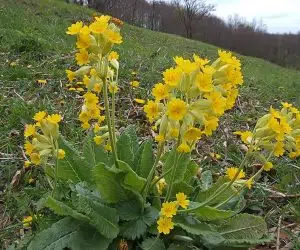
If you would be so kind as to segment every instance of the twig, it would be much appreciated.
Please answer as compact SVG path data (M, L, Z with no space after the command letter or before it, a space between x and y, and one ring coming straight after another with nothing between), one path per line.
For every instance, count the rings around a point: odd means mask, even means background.
M268 198L294 198L300 197L300 194L287 194L277 191L263 187L264 190L269 192L273 195L269 195Z
M25 102L24 98L17 93L15 89L14 88L14 93L23 101Z
M281 226L282 216L280 216L278 222L277 237L276 246L276 250L280 250L280 234Z

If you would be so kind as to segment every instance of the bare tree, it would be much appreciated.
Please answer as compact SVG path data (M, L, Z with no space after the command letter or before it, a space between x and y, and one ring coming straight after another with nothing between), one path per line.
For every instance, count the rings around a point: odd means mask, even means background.
M213 11L215 10L215 5L206 3L206 0L174 0L173 3L179 16L183 23L185 28L187 38L192 38L193 36L193 26L194 22L201 20L204 17L208 15Z

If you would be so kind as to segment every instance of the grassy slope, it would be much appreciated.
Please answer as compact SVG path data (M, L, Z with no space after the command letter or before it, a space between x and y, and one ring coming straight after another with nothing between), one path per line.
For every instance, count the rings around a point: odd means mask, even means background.
M76 20L88 20L92 15L94 11L57 0L0 0L0 94L0 151L7 160L0 161L0 190L14 174L16 169L22 167L21 155L19 147L22 143L23 124L30 121L33 114L39 110L57 111L62 112L69 124L63 128L65 133L75 139L82 135L77 126L72 126L76 121L76 99L62 87L65 81L65 69L75 65L73 60L74 46L73 39L65 34L66 28ZM121 78L124 85L128 83L131 70L137 70L142 83L144 87L150 86L161 79L161 72L172 65L172 57L176 55L185 56L190 56L194 53L213 59L217 54L217 47L196 41L188 40L177 36L154 32L125 24L123 32L124 36L124 42L119 49L121 57ZM245 82L241 94L241 103L247 104L239 106L241 110L254 115L267 107L271 102L274 106L284 100L290 101L300 105L300 76L300 72L280 67L260 59L242 56L238 56L243 60ZM18 209L18 213L10 212L16 217L25 214L34 192L29 186L21 196L15 196L10 200ZM232 118L236 121L246 121L241 113L233 113ZM48 79L48 85L41 87L34 82L38 79ZM16 62L17 66L10 66L11 62Z

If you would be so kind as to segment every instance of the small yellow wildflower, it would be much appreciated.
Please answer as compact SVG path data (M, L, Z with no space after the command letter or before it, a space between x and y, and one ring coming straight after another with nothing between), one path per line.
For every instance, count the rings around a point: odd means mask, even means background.
M137 99L134 99L135 102L139 104L144 104L145 102L145 100L136 98Z
M156 83L158 84L155 84L152 90L152 95L155 97L156 101L159 101L168 97L169 96L168 89L167 85L165 85L161 83Z
M157 189L159 194L161 195L164 189L167 185L167 184L164 178L161 178L156 184ZM157 175L156 177L155 175L155 180L158 179Z
M250 144L252 140L253 136L252 132L248 131L237 131L233 133L240 136L241 136L241 140L246 144Z
M283 155L285 151L284 147L284 143L281 141L280 141L276 143L274 149L274 154L277 158L278 157Z
M205 92L209 92L213 91L212 77L213 76L209 74L205 74L201 72L196 76L196 82L198 87L200 91Z
M76 78L76 76L75 72L74 72L70 70L66 70L65 72L66 72L68 80L71 82Z
M83 22L79 21L79 22L74 23L76 24L72 24L69 28L68 26L68 31L66 33L70 35L74 35L78 34L83 26Z
M28 168L31 164L31 162L29 161L25 161L24 164L24 168Z
M281 102L282 106L285 108L291 108L292 106L292 104L285 102Z
M157 228L159 233L168 234L170 233L170 230L174 228L174 223L173 223L171 218L164 217L160 217L158 221L157 222L158 226Z
M164 72L163 73L164 78L163 79L166 84L170 87L175 87L179 84L182 77L182 71L178 68L171 68L169 69L168 69Z
M119 59L119 54L117 52L113 51L111 51L108 57L108 58L110 61L114 59L117 60Z
M112 148L110 144L106 144L104 147L105 150L109 152L113 151L112 150Z
M30 124L31 125L27 125L25 126L24 135L26 138L31 136L35 134L36 131L35 126Z
M47 82L47 80L37 80L37 83L40 84L46 84Z
M187 112L187 104L183 101L181 99L175 98L168 103L167 112L168 115L170 119L175 120L182 120L183 118Z
M106 30L105 35L110 41L111 42L116 44L120 44L124 41L122 41L122 37L119 32L118 32L111 30Z
M263 169L266 171L270 171L273 167L273 166L272 162L267 162L263 165Z
M108 26L108 22L106 20L104 21L96 21L90 24L89 28L91 31L92 32L96 34L100 34L104 32L104 30L105 32Z
M118 86L115 82L111 82L108 87L109 88L109 92L111 93L115 93L114 94L118 92L119 91L119 87Z
M31 226L33 218L31 217L33 216L24 216L22 221L24 229L25 228L29 228Z
M239 169L235 167L229 167L231 168L227 168L226 172L226 176L231 180L233 180L236 175L237 174ZM236 179L236 180L243 179L245 176L245 172L242 170L241 170L238 175Z
M95 136L94 138L94 142L98 145L99 145L103 142L103 138L102 137L98 135L99 136Z
M34 150L34 146L28 141L26 141L24 145L25 153L26 155L30 155L33 151Z
M195 141L201 138L202 132L199 128L193 127L189 128L185 133L184 136L184 140L191 141Z
M53 115L48 115L47 118L48 121L54 124L56 124L60 122L62 120L62 116L58 114L51 114Z
M46 114L46 112L44 111L40 111L36 113L33 118L35 121L39 122L45 118Z
M248 188L249 189L251 189L253 185L254 181L253 178L251 178L247 180L245 184Z
M180 192L176 194L177 204L182 207L182 208L187 209L187 208L189 205L189 200L188 200L186 195L184 193Z
M35 182L36 181L32 178L29 178L28 183L31 184Z
M41 161L40 154L38 153L32 153L31 155L30 153L30 158L32 163L36 165L40 165Z
M133 88L135 88L139 87L140 84L139 81L134 80L136 81L131 81L130 84Z
M161 213L160 211L161 215L162 215L166 217L171 218L175 215L176 215L177 210L177 206L176 202L165 202L162 204Z
M190 146L185 143L181 143L178 147L177 150L178 152L183 153L187 153L191 152L191 150Z
M155 137L155 141L157 141L159 143L163 143L165 141L165 137L162 135L158 135L156 136Z
M169 132L169 135L173 138L177 138L179 135L179 129L177 128L171 128Z
M64 150L63 149L59 149L58 152L58 159L64 159L65 158L65 154L66 154Z
M146 115L150 122L153 122L155 118L156 119L157 119L159 115L160 111L158 103L151 100L150 101L149 100L145 106L144 104L144 111L146 114Z
M89 129L90 128L90 124L86 122L84 123L82 123L81 126L83 129Z
M96 83L94 86L93 91L97 93L100 93L102 89L102 85L100 83Z
M89 63L90 59L89 61L89 55L87 50L85 49L80 49L79 53L76 53L76 59L77 63L79 66Z

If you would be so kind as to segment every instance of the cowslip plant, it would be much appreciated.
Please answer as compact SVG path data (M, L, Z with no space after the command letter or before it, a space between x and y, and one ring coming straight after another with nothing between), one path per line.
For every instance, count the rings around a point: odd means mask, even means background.
M38 206L48 208L62 218L47 229L37 233L29 243L28 249L145 249L204 249L227 249L244 248L266 242L270 239L264 219L259 216L243 213L245 192L253 187L263 171L269 171L273 166L270 158L282 156L287 151L289 156L294 158L300 156L300 117L299 110L284 102L282 110L270 109L270 113L259 119L253 131L236 131L248 148L244 158L236 167L227 167L226 174L212 183L205 183L197 177L199 167L191 156L200 139L210 135L217 129L219 119L225 111L232 108L238 95L238 88L243 82L240 61L229 52L219 51L219 58L213 62L195 55L192 60L175 57L175 67L163 71L163 81L154 85L152 92L153 98L145 102L139 99L151 126L156 133L155 144L151 138L142 142L138 139L134 126L129 126L120 134L115 114L116 100L118 94L119 56L113 49L113 45L122 43L120 31L123 22L108 16L96 17L89 26L77 21L68 28L67 34L75 36L78 51L75 56L79 69L66 71L69 82L68 88L82 93L82 107L78 115L78 119L87 135L82 145L82 150L77 150L59 134L60 114L49 115L44 111L38 112L34 117L35 123L27 126L24 134L27 139L24 146L31 164L39 165L43 168L51 190L47 196L41 198ZM247 177L247 168L251 167L252 163L261 163L261 168ZM131 87L138 87L138 82L130 82Z

